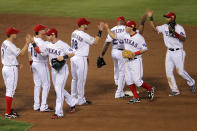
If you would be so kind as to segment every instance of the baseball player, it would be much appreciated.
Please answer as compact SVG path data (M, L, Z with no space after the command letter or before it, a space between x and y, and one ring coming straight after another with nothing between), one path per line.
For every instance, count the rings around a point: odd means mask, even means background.
M48 56L43 56L37 53L36 51L37 50L33 48L32 44L29 44L28 53L30 65L31 68L33 73L34 85L34 105L33 107L34 111L38 111L45 112L53 111L53 109L49 108L47 103L47 99L50 88L50 76L48 66ZM36 35L34 38L34 42L40 47L44 46L49 43L45 41L44 42L43 37L44 37L46 32L45 33L46 26L39 24L34 27L34 31ZM40 103L40 98L41 88L42 90L42 97L41 106Z
M47 55L49 56L50 64L52 67L52 80L55 88L56 94L56 103L55 114L51 117L52 119L61 118L63 117L63 103L64 99L68 104L70 107L70 108L69 112L71 113L75 112L75 105L77 101L77 99L71 97L71 95L63 88L65 87L69 72L67 62L63 63L63 67L62 67L59 69L54 68L53 65L53 61L59 59L57 60L62 61L65 59L69 57L72 57L74 52L69 46L68 44L62 41L57 38L58 33L56 29L52 28L50 28L46 33L48 37L49 42L50 40L49 44L46 44L45 47L39 48L39 47L37 48L41 50L39 51L37 50L39 54L41 51L41 55L45 56ZM37 45L33 46L36 47ZM58 56L63 56L61 57Z
M2 72L3 77L6 88L6 109L5 118L17 118L18 116L18 114L12 110L11 111L11 107L13 99L17 85L18 79L18 67L20 66L17 59L19 56L23 56L25 53L28 47L28 43L31 42L31 39L30 35L27 35L26 38L26 42L22 50L16 47L14 43L17 37L17 35L19 32L20 31L14 28L15 27L11 27L6 30L7 39L2 43L1 50L1 60L3 65Z
M131 52L134 52L133 56L135 56L131 59L126 58L124 59L125 63L124 67L125 73L125 77L127 85L129 85L130 89L132 92L134 96L134 97L128 102L132 104L135 103L139 103L140 101L139 97L136 90L136 86L141 87L142 87L148 90L148 98L151 100L153 100L154 94L154 88L153 88L147 84L142 80L143 73L142 58L142 54L146 52L147 50L147 48L146 43L143 37L143 36L136 32L136 23L133 21L128 21L126 24L125 33L119 34L121 33L113 33L109 28L107 24L105 26L111 38L116 39L123 43L124 43L125 50L127 50Z
M105 42L106 42L103 48L102 53L100 57L103 58L111 42L112 44L112 49L111 54L113 59L114 65L114 80L116 85L118 86L115 94L115 98L118 98L129 97L129 95L124 93L123 89L124 89L125 84L124 71L124 60L122 56L122 52L124 49L124 42L118 41L120 40L113 39L108 35ZM110 30L116 34L126 33L125 32L125 18L123 16L119 16L118 18L117 16L117 25ZM146 15L145 14L142 18L141 23L140 21L139 33L142 34L144 27L144 23L146 19Z
M79 18L77 22L79 28L77 29L72 33L71 40L72 49L76 50L75 53L75 57L74 55L71 59L71 68L72 76L71 91L71 95L76 98L78 99L78 105L84 105L91 104L91 102L86 100L84 95L85 93L85 89L84 91L85 86L88 69L88 67L87 58L89 53L89 49L90 45L95 45L98 43L102 33L102 31L104 27L104 23L100 23L99 28L99 30L97 35L95 38L86 33L86 31L90 22L88 21L84 18Z
M165 67L167 79L171 90L171 94L170 92L169 96L175 96L180 94L180 92L176 84L176 83L173 72L174 68L175 67L178 73L181 77L187 81L187 83L190 87L192 92L194 93L196 88L195 85L195 80L191 78L189 74L184 70L185 52L183 48L183 43L186 39L186 34L183 27L181 25L177 24L176 23L176 14L172 12L170 12L167 14L163 16L167 18L166 19L167 23L160 26L156 26L153 20L153 11L149 10L148 9L147 14L150 18L150 23L155 32L161 33L163 34L164 42L167 48L167 51L165 63Z

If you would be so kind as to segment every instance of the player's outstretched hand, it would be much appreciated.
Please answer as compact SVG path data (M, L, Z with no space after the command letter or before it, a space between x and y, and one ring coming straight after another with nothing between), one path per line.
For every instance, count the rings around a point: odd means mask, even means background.
M109 29L109 26L106 22L105 25L105 29Z
M152 12L149 8L147 11L147 15L148 17L152 17L153 15L153 10Z
M26 37L26 43L32 43L33 41L33 37L29 34L27 34Z
M98 29L102 31L104 28L104 24L105 26L104 22L100 22L99 26L98 24Z

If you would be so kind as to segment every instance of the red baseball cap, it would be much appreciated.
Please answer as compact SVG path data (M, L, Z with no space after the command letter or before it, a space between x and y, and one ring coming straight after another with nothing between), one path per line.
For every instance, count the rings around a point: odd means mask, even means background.
M125 18L123 16L119 16L118 18L117 16L117 21L118 23L121 19L121 21L125 21Z
M10 36L10 35L19 33L20 31L15 29L14 27L11 27L6 30L6 35Z
M79 18L77 22L78 26L85 25L87 25L91 23L92 22L88 21L84 18Z
M126 23L126 26L130 27L134 27L132 28L136 27L136 25L135 21L129 20L131 21L127 21Z
M47 27L41 24L37 24L34 28L35 33L36 32L39 32L41 30L45 30L46 28Z
M57 35L58 33L56 29L52 28L51 28L46 32L46 36L47 34L48 36L53 34Z
M172 12L170 12L167 14L162 15L167 18L170 18L174 17L174 21L176 18L176 14Z

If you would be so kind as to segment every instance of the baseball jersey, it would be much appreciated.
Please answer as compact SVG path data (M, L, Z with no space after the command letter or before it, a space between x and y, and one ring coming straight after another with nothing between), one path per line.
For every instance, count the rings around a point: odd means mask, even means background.
M70 53L74 53L74 50L66 43L60 40L59 40L54 44L50 42L48 43L50 44L45 45L45 47L40 48L41 52L41 55L45 56L47 55L49 56L49 60L51 61L51 59L56 58L59 56L63 56ZM51 66L51 62L50 61L50 64Z
M176 38L170 36L169 33L169 29L168 24L164 24L160 26L158 26L156 27L157 31L159 32L157 33L161 33L163 34L164 42L167 48L183 48L183 42ZM186 36L184 29L181 25L177 24L176 24L175 28L175 32L177 32L179 34L184 36L185 38Z
M28 51L31 55L31 57L34 62L38 62L47 63L48 61L48 56L42 56L42 55L37 53L34 49L33 45L31 44L29 44ZM34 41L37 45L38 46L41 48L43 47L43 48L48 44L50 43L47 41L42 40L44 39L34 37Z
M16 45L11 42L7 40L6 40L2 43L1 50L1 60L3 65L6 66L11 66L18 65L18 62L17 57L20 53L21 50L15 46Z
M136 34L132 36L130 36L130 34L126 32L120 34L116 34L116 38L125 44L124 45L124 46L126 50L130 50L130 51L134 52L142 50L147 50L147 46L143 36L136 32ZM137 55L139 56L136 56L136 58L141 57L141 55Z
M71 43L72 49L76 50L75 51L75 55L78 56L83 56L87 57L89 53L89 49L90 45L93 45L95 41L95 38L91 36L83 31L77 30L75 30L72 34L71 39Z
M112 39L109 34L108 34L105 42L108 43L106 42L111 42L112 44L112 49L124 49L124 43L123 42L116 39ZM126 33L125 32L125 26L123 25L118 25L114 27L110 30L116 34Z

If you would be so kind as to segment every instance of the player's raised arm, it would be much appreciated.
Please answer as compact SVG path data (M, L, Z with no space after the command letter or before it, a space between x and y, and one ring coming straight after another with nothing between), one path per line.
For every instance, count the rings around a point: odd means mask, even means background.
M144 29L144 25L146 21L147 17L147 14L144 14L140 21L140 23L138 29L140 34L143 34Z
M150 20L150 24L152 28L156 33L157 31L156 26L154 22L153 15L153 11L149 10L147 10L147 16L148 16Z
M101 22L100 23L98 26L99 31L98 32L96 38L95 36L95 40L94 45L98 44L99 41L101 37L103 29L104 29L104 24L105 23Z
M28 44L32 42L33 41L31 35L28 34L26 37L26 41L25 44L20 53L19 56L24 56L26 51L28 48Z
M105 23L105 27L108 33L112 39L117 39L116 34L110 30L110 29L107 23Z

